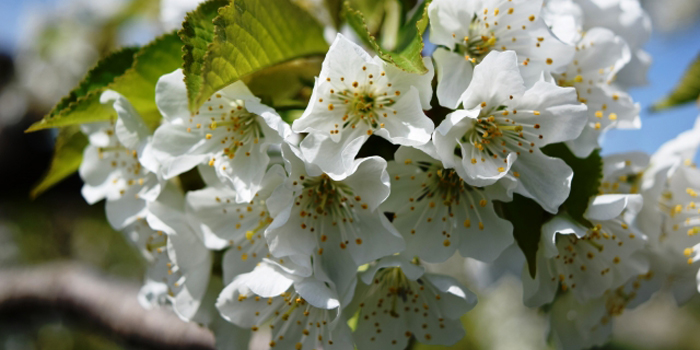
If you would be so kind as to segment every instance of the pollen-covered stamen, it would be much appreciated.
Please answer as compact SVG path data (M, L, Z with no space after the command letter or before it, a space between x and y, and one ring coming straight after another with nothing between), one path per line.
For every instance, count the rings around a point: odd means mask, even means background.
M572 234L558 236L556 244L560 253L554 260L554 270L549 270L553 281L557 279L563 291L574 289L579 285L583 287L591 274L597 274L601 276L609 275L616 265L623 264L628 257L630 250L626 245L636 241L642 245L641 237L637 236L623 220L617 218L599 222L594 222L594 227L590 229L584 237L578 238Z
M245 261L250 258L254 259L260 257L270 257L268 246L263 234L265 230L273 220L267 210L266 201L264 200L255 199L247 203L236 203L234 199L230 198L222 198L217 196L213 199L224 207L220 209L222 214L233 216L235 221L231 223L231 228L239 232L246 230L244 235L230 240L229 245L238 252L241 260Z
M462 180L454 169L446 169L436 164L424 162L418 162L419 166L426 174L425 181L420 184L420 189L410 199L406 205L412 208L423 204L424 208L411 233L415 234L417 227L426 220L430 223L435 223L442 229L440 239L443 239L443 245L450 246L454 230L465 228L478 227L481 231L486 227L478 208L487 206L488 201L482 188L469 185ZM457 217L467 217L463 222L457 222ZM406 206L396 212L401 213L405 212Z
M613 290L607 291L605 294L605 304L606 314L601 318L600 323L602 325L606 325L615 317L622 315L627 306L637 297L637 292L641 287L643 283L652 279L654 274L650 271L648 273L634 277L628 283Z
M173 263L168 254L166 246L167 244L168 236L160 231L156 231L147 240L147 248L153 255L155 261L154 264L159 269L160 281L167 286L167 292L168 296L173 297L181 290L187 277L182 272L180 267Z
M213 100L211 99L192 117L188 121L185 126L188 132L198 132L209 142L215 142L220 143L225 157L234 158L238 150L243 146L253 143L257 144L265 137L257 115L250 112L245 108L245 101L239 100L232 100L218 93Z
M660 237L661 240L670 239L678 235L686 235L689 237L694 237L700 235L700 189L687 187L683 193L675 193L668 191L663 193L659 204L661 210L667 213L669 222L664 229ZM693 246L684 248L683 253L688 259L688 264L692 264L698 260L697 249Z
M299 340L294 343L294 349L301 350L309 337L316 346L326 344L332 345L333 341L329 327L332 320L332 311L317 308L311 305L295 292L289 291L276 298L262 298L258 296L239 296L238 301L241 302L253 300L256 304L260 303L260 311L256 311L254 315L255 324L251 329L256 333L265 323L270 327L272 335L269 345L272 349L287 339ZM268 312L262 311L269 308Z
M355 221L359 218L358 211L368 210L368 204L363 203L360 196L355 196L351 188L342 182L332 180L326 173L316 177L307 177L301 176L298 181L303 187L296 199L295 204L298 208L298 212L302 219L301 228L314 233L317 239L317 244L320 248L328 239L326 233L336 226L340 234L340 247L344 249L351 243L361 245L362 241L356 227ZM322 253L321 247L318 253Z
M471 160L471 165L486 161L486 158L501 159L505 162L511 152L521 155L534 152L535 144L529 139L544 139L543 135L537 131L541 128L541 124L533 124L521 123L514 119L515 115L537 116L541 112L529 110L510 110L505 106L494 108L486 108L486 103L482 103L482 110L476 120L473 121L473 127L464 134L461 139L461 143L468 143L474 146L470 154L462 154L462 150L458 145L455 152L465 158Z
M351 81L343 77L336 79L327 78L326 83L322 87L328 93L325 98L319 98L318 103L327 104L328 111L335 111L342 116L329 134L339 134L341 130L358 128L367 129L367 134L372 134L374 130L384 128L385 124L385 118L390 118L396 115L397 111L393 107L402 94L387 78L385 72L376 72L375 67L362 66L363 75L361 81Z
M489 30L485 24L479 16L475 16L468 29L469 35L464 37L461 42L457 45L458 52L464 56L466 61L467 60L474 64L478 64L495 46L498 40L493 31Z
M446 318L435 304L442 299L440 293L429 283L421 278L414 280L408 279L400 267L383 268L377 272L372 284L362 298L365 302L360 303L359 321L373 326L375 332L368 334L370 341L374 341L373 334L381 334L384 327L389 327L386 322L407 322L407 327L421 324L422 339L429 340L433 337L430 333L445 327L444 322ZM414 335L419 336L414 329L408 328L396 336L409 338ZM406 320L413 317L413 322Z
M143 167L139 161L136 150L128 149L120 144L116 138L113 129L109 129L104 131L110 138L110 146L102 147L97 147L98 157L100 161L117 172L115 177L111 177L111 185L117 187L120 194L123 195L133 186L143 186L146 180L147 171Z
M626 175L621 175L609 178L604 178L599 189L599 194L636 194L639 190L639 183L643 177L643 172L639 172Z

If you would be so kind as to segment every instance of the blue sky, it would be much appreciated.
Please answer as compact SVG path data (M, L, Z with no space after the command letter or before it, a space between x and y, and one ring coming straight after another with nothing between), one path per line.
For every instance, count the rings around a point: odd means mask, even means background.
M649 106L670 91L682 75L689 63L700 54L700 20L693 25L672 33L655 33L646 47L654 59L654 63L649 72L649 86L633 89L631 93L635 100L641 104L643 126L641 130L614 130L608 133L604 143L603 152L607 154L635 150L639 150L652 153L664 142L692 126L700 111L697 106L692 104L687 106L660 113L649 113ZM12 50L16 43L23 12L28 9L55 4L58 0L1 0L0 5L0 49L7 52Z

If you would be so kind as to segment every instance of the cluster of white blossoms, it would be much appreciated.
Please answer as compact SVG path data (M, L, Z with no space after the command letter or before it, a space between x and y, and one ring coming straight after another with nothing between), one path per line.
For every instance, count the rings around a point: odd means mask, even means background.
M636 0L433 0L428 7L430 40L438 49L424 58L427 74L412 74L367 53L364 48L338 33L327 54L304 113L290 124L239 81L213 94L196 113L190 112L182 70L161 77L156 87L156 102L163 120L152 134L126 99L111 90L102 94L102 102L113 107L118 117L112 122L83 126L89 139L80 173L85 182L82 194L90 204L106 198L107 217L114 228L123 231L151 263L140 297L145 306L169 305L182 319L210 325L230 349L247 349L250 338L263 337L271 349L405 349L412 343L452 345L465 335L459 318L475 306L477 297L453 276L425 272L424 262L441 263L456 254L490 264L516 249L514 225L502 208L517 195L532 199L550 217L541 229L534 272L521 262L525 304L532 307L548 306L552 339L558 348L579 349L603 343L610 336L612 318L663 288L671 288L680 304L695 292L700 245L700 171L691 163L700 142L700 124L650 157L640 153L605 157L599 195L591 197L583 218L575 217L562 206L570 196L575 173L565 160L547 155L544 146L562 143L577 157L585 158L600 147L599 138L610 128L640 128L639 109L624 89L643 83L650 58L640 47L650 33L649 21ZM394 158L381 158L368 141L379 137L394 145ZM183 174L199 174L206 187L184 193L180 184ZM427 113L432 104L449 113Z

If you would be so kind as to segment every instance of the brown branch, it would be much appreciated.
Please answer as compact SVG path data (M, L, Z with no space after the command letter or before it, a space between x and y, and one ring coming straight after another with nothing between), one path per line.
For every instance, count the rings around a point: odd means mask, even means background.
M55 263L33 268L23 268L0 270L0 324L15 324L19 314L23 316L28 314L43 315L57 312L69 320L84 325L95 328L120 341L129 345L154 349L214 349L214 337L209 330L192 323L185 323L172 313L166 310L145 310L137 302L138 286L126 284L117 280L101 277L88 268L69 263Z

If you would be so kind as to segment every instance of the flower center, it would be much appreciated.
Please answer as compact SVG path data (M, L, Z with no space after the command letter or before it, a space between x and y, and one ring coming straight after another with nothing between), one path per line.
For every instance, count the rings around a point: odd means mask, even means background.
M327 103L328 111L333 111L339 107L344 113L341 123L335 125L334 129L330 130L330 134L338 134L341 129L362 127L368 129L367 133L371 135L374 130L385 126L381 119L397 114L396 110L392 108L396 103L395 98L401 95L401 91L392 89L393 83L386 83L386 72L381 72L376 76L368 71L365 65L362 68L366 75L362 78L362 82L355 81L351 82L343 77L338 80L326 79L329 87L328 102L321 98L318 103Z
M344 183L332 180L327 174L315 177L307 178L301 175L299 178L303 187L295 203L300 209L299 214L302 218L301 229L308 229L312 232L320 234L319 246L329 239L324 232L337 228L341 236L340 247L344 250L352 240L358 245L363 244L354 222L358 219L357 209L368 210L368 205L361 202L361 196L354 196L352 189ZM317 253L322 254L323 250L321 247Z
M529 124L517 122L511 115L540 116L540 111L509 110L507 106L500 106L496 108L486 109L486 102L481 103L482 109L477 119L473 121L473 127L466 132L460 140L464 143L469 143L473 145L472 154L463 154L459 144L454 153L465 158L471 158L471 163L476 164L479 159L484 163L488 157L495 159L502 158L505 163L509 152L514 152L519 156L523 153L534 153L535 143L528 141L527 137L543 139L543 135L535 131L541 128L540 124Z
M682 226L687 236L691 237L700 234L700 206L694 200L699 196L700 190L688 187L685 192L691 199L682 203L674 204L668 204L664 201L673 201L673 193L667 192L662 194L662 200L660 204L662 210L669 214L672 224L672 231L680 231ZM696 247L688 247L684 249L684 254L688 259L688 264L692 264L697 260L692 257L696 252ZM661 239L668 238L668 232L662 232Z
M475 16L468 28L469 36L465 36L457 46L458 52L464 56L466 60L476 64L480 63L483 59L494 47L498 39L492 31L488 29L478 16Z
M269 322L269 326L272 331L272 338L269 344L271 347L275 347L278 341L282 341L285 337L292 336L290 328L296 331L301 326L301 332L299 341L295 345L295 349L300 350L308 337L314 334L318 345L325 341L330 345L334 344L332 339L324 339L324 335L331 335L328 327L331 316L330 311L316 308L311 305L299 295L295 292L285 292L280 297L265 299L258 296L254 297L255 302L263 302L267 305L271 305L276 306L276 310L271 314L271 319L261 319L257 326L252 326L252 331L257 331L259 325ZM243 301L249 298L244 296L239 296L239 301ZM255 316L259 316L258 311Z
M240 148L245 145L252 143L256 144L265 137L263 130L258 121L258 116L245 109L245 101L239 100L231 100L220 94L216 94L214 99L210 99L193 117L189 118L189 122L187 125L187 132L200 132L208 142L221 142L224 157L233 159ZM209 165L213 166L215 160L211 160ZM247 152L245 156L251 156Z

